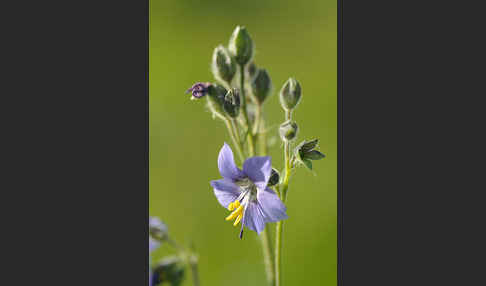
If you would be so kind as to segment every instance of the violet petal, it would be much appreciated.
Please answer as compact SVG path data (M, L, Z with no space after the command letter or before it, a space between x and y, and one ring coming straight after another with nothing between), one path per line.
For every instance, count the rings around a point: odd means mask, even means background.
M267 185L268 181L270 177L272 168L271 165L271 157L267 156L261 157L258 156L249 158L244 162L243 167L243 171L253 182L257 186L259 190L264 190Z
M265 226L265 221L263 215L263 214L260 210L258 204L254 202L250 202L246 208L245 213L243 219L243 224L248 228L252 230L257 232L259 234L262 232Z
M236 200L240 193L240 188L231 181L227 179L221 179L219 180L215 180L210 182L211 185L214 189L214 193L218 201L223 207L227 208L230 203Z
M225 143L220 151L218 158L218 166L220 173L223 178L229 179L235 181L235 180L243 178L244 176L243 172L236 166L234 159L233 153L231 149L227 143Z
M257 199L261 209L265 217L265 222L276 222L288 218L286 211L286 207L275 192L271 189L267 187L264 191L258 191L257 195Z

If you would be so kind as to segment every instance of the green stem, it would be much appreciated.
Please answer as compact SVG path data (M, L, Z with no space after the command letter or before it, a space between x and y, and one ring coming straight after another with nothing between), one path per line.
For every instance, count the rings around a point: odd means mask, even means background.
M244 146L240 136L239 126L238 123L235 118L231 118L230 121L232 128L234 133L235 139L238 143L238 147L240 150L241 154L243 157L242 159L240 155L240 158L242 163L243 163L244 155Z
M289 110L285 110L285 118L286 120L290 120L291 118L291 112L293 111Z
M253 134L258 134L260 125L261 125L262 105L258 103L255 116L255 122L253 128Z
M257 141L258 139L259 146L258 148L260 156L264 156L268 154L268 148L266 140L265 122L263 114L263 108L261 104L257 105L256 122L254 130L254 134L258 134Z
M271 244L269 232L267 230L263 230L259 236L262 244L262 248L263 252L265 267L267 275L267 279L268 283L270 286L274 286L275 284L274 264Z
M274 286L276 281L275 280L275 275L274 268L275 270L273 252L271 241L270 234L268 230L264 230L260 235L263 251L268 283L270 286ZM255 125L258 127L262 128L263 123L264 125L262 114L261 105L258 105L257 115L257 119ZM260 145L259 152L261 156L267 156L267 150ZM259 134L258 138L261 144L266 144L265 138L263 134ZM259 131L256 129L255 133Z
M276 225L276 235L275 258L275 266L276 286L281 286L282 282L282 245L283 221L279 221ZM279 188L279 192L280 198L284 204L286 203L290 174L292 168L291 164L290 143L289 141L285 141L284 146L284 159L285 163L284 176L283 180ZM291 120L291 111L286 111L285 116L286 120Z
M241 141L236 137L235 132L237 133L231 121L227 118L223 119L223 120L225 123L228 130L230 136L236 149L241 162L244 162L244 157L241 145Z
M247 130L247 135L249 154L255 154L254 143L254 139L251 125L249 121L248 113L247 108L246 102L245 83L244 85L245 79L245 74L244 65L239 65L240 69L240 84L241 110L243 114L244 122L246 126Z
M276 286L280 286L282 282L282 251L282 239L283 225L284 221L279 221L276 225L276 235L275 258L275 266ZM280 192L280 198L285 205L286 201L291 168L290 163L289 154L288 150L290 149L290 143L286 142L285 145L285 174L284 179L281 185Z
M200 286L200 282L199 275L197 258L193 256L193 257L190 258L190 263L192 275L193 281L193 285L196 286Z

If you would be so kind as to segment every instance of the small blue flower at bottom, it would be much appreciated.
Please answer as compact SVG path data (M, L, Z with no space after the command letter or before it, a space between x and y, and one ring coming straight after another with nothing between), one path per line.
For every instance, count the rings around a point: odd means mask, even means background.
M237 167L234 161L233 151L225 142L218 156L218 168L223 179L211 181L210 184L214 189L214 194L221 205L233 212L225 219L229 221L235 219L234 226L237 226L241 222L240 239L242 238L244 226L260 234L264 229L267 222L276 222L288 218L285 206L275 192L267 186L272 171L271 162L271 158L267 156L262 157L258 156L249 158L244 162L242 170Z
M161 239L166 238L167 234L167 227L159 218L155 217L149 217L149 286L155 285L155 281L159 278L157 273L154 274L151 268L150 254L158 248L160 247L161 243ZM158 239L152 238L152 232L158 235Z

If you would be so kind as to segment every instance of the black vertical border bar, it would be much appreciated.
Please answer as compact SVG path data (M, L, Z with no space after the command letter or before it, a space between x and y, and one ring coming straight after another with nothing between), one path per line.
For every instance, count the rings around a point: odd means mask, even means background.
M145 248L147 248L145 252L146 257L145 261L148 262L149 260L149 253L148 249L149 245L149 230L148 226L149 218L149 177L150 165L149 138L149 71L150 49L150 0L145 0L145 12L146 10L145 19L145 23L146 27L145 32L145 39L146 60L145 75L146 79L145 94L145 193L146 191L145 220L144 226L145 232ZM149 264L145 262L145 285L149 285Z
M342 0L337 0L337 79L337 152L338 156L337 161L337 237L337 285L342 286L343 284L343 234L342 236L343 225L343 173L342 175L343 145L342 139L343 129L343 122L342 118L343 114L343 102L342 97L343 85L342 87L343 79L342 73L343 55L342 49L343 47L343 26L342 24L343 14Z

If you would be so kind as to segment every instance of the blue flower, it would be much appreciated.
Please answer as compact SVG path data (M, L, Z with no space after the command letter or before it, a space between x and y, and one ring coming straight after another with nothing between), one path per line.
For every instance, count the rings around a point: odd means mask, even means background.
M149 253L153 251L159 247L162 241L166 239L168 234L168 229L167 227L159 218L155 217L149 217Z
M253 157L249 158L244 162L242 170L237 167L234 161L233 151L225 142L218 156L218 168L223 179L211 181L210 183L214 190L214 194L221 205L233 212L225 219L229 221L235 219L234 226L237 226L241 222L240 238L242 238L244 226L260 234L264 229L267 222L276 222L288 218L286 212L286 208L276 193L267 186L272 170L270 157Z
M151 267L150 254L160 246L162 240L166 239L168 231L167 227L159 218L155 217L149 217L149 286L155 285L154 280L156 282L157 276L153 274Z

